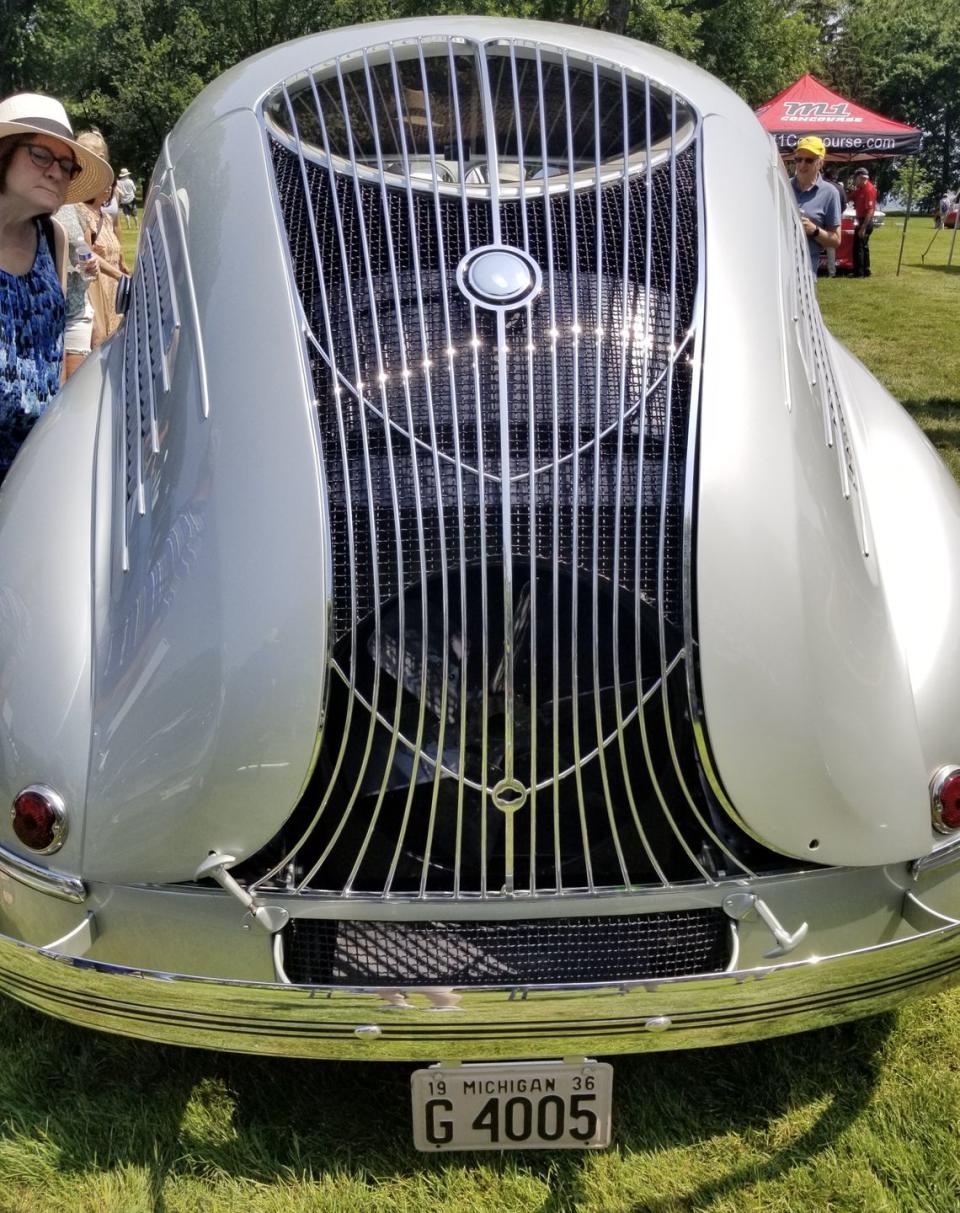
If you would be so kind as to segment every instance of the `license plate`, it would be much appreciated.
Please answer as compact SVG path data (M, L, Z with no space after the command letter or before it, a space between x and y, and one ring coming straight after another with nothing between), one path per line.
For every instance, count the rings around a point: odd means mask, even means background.
M413 1072L411 1080L414 1146L424 1152L529 1149L599 1149L610 1145L613 1066L585 1059L572 1062L553 1061L435 1066Z

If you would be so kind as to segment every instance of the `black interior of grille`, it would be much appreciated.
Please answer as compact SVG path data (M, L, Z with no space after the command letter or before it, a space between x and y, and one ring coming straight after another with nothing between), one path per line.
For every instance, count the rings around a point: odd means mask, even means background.
M449 986L619 982L703 974L724 970L730 959L730 921L720 909L707 908L651 915L541 919L498 922L416 922L346 921L294 918L284 930L284 965L287 977L296 984L326 985Z

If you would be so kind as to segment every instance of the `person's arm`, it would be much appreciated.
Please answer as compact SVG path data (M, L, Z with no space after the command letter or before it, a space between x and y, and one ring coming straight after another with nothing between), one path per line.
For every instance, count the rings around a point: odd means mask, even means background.
M815 234L816 243L823 249L837 249L841 241L841 210L839 193L833 188L832 195L825 208L822 222Z
M876 192L875 188L870 188L866 193L866 205L864 214L858 225L857 235L861 238L866 238L868 225L872 222L873 217L876 207Z
M812 233L818 245L823 249L838 248L841 242L841 228L838 223L835 227L816 227L815 231Z
M839 194L831 187L832 198L826 206L823 223L819 225L807 215L801 211L801 221L806 235L813 238L821 249L839 248L841 226L840 217Z
M66 286L68 266L68 244L66 231L57 219L51 216L54 239L54 253L55 263L62 289L66 294Z
M105 224L111 222L109 217L101 214L97 230L93 230L92 221L85 223L84 228L84 237L92 249L100 273L115 280L119 281L121 277L120 271L109 262L102 254L100 250L104 247L97 243L100 231Z

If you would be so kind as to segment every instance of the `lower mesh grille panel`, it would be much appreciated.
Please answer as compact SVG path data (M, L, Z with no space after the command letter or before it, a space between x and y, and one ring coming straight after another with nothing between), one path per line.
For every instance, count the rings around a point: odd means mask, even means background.
M285 967L288 978L296 984L339 985L430 985L541 984L634 981L709 973L725 969L730 957L730 921L720 909L700 909L643 916L594 917L498 922L362 922L298 919L291 921L284 934Z

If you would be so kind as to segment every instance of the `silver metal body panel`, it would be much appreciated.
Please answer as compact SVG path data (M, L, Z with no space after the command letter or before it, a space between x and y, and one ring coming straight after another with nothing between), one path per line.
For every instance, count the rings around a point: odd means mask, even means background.
M0 495L0 991L80 1023L157 1040L307 1056L392 1058L529 1057L723 1043L811 1027L895 1006L907 995L948 985L960 967L957 870L918 863L945 842L931 830L928 780L960 757L960 491L906 414L822 328L790 194L773 147L741 100L693 65L624 39L556 26L458 16L455 38L567 47L687 103L697 167L696 289L688 345L669 353L695 381L684 482L682 638L669 662L686 697L661 713L681 794L657 807L661 835L685 850L693 875L678 879L649 846L651 878L638 881L622 859L614 880L594 881L584 825L585 879L573 889L556 885L512 869L431 895L426 857L420 887L394 888L406 817L391 842L386 876L372 892L348 878L320 896L310 882L325 858L309 851L310 817L332 777L319 746L330 721L334 583L330 496L310 350L319 344L294 283L263 101L310 66L364 49L452 36L444 18L343 29L272 50L230 71L201 95L170 135L150 190L132 319L75 377L26 443ZM770 930L759 917L737 918L733 972L618 986L457 989L457 1011L442 1015L421 988L400 1008L376 990L284 985L277 960L287 918L425 922L633 915L721 907L730 896L764 898L796 949L772 963ZM70 831L56 856L26 856L4 808L29 783L51 786L66 802ZM484 566L473 611L502 618L505 688L511 688L514 632L525 628L511 569ZM399 694L393 730L413 787L424 752L424 706L401 742ZM686 787L669 721L689 722L699 749ZM241 894L193 884L201 867L230 890L227 868L258 862ZM581 753L565 772L575 825L585 823ZM498 401L508 400L505 337L514 313L497 313ZM513 817L524 809L508 765L494 808ZM514 500L505 476L495 483L506 549ZM382 274L377 298L400 305L396 275ZM504 406L492 440L503 456L511 440ZM424 512L418 507L409 551L424 551ZM423 176L401 192L401 229L415 189L425 193ZM517 715L505 714L504 751L515 745ZM627 813L604 777L605 811ZM767 876L753 874L754 840L765 853ZM363 169L385 197L387 169ZM550 299L550 266L539 265L541 299ZM488 93L481 121L489 135L496 118ZM502 597L490 609L486 588L497 578ZM489 190L520 191L507 175ZM678 1031L647 1031L665 1016ZM373 823L360 844L376 853ZM440 468L436 444L419 443Z
M780 167L762 132L718 116L709 118L704 140L708 254L698 505L698 610L704 707L716 765L732 802L754 832L792 854L828 863L878 863L925 852L932 844L928 791L933 750L956 748L958 711L955 630L942 624L958 615L959 491L913 423L872 378L830 341L829 350L841 369L847 422L857 455L873 542L865 556L855 502L843 496L835 451L825 443L821 411L802 359L793 317L781 308L782 283L772 269L788 259L786 224L776 224ZM725 167L738 149L764 168L737 209L727 206ZM918 715L923 698L931 707Z

